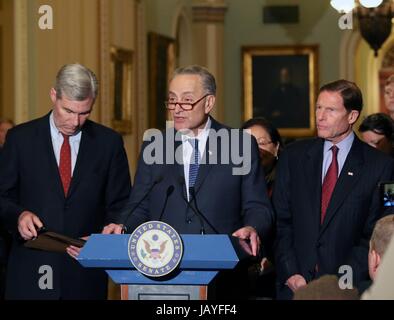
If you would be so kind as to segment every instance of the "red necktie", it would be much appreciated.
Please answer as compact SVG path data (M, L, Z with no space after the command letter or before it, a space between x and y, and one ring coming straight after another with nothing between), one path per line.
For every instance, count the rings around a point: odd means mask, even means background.
M71 150L69 142L69 136L62 134L64 139L60 152L59 171L64 191L65 196L67 196L68 191L71 181Z
M322 188L321 211L321 223L323 223L330 200L336 183L338 178L338 163L337 159L338 147L334 145L331 147L332 155L332 161L328 169L323 182Z

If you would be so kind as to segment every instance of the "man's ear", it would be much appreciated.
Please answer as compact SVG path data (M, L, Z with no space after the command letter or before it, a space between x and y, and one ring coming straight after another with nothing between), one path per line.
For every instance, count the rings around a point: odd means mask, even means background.
M381 262L381 258L380 254L379 254L375 251L376 256L375 261L376 269L378 269L378 266L379 268Z
M371 279L373 279L373 281L375 277L381 261L381 257L380 256L374 249L370 250L368 260L370 275Z
M350 125L353 125L357 120L360 114L360 112L356 110L352 110L349 114L348 119Z
M55 104L56 100L57 100L56 91L54 88L51 88L50 93L50 97L53 104Z
M215 104L216 98L214 95L209 95L206 100L205 107L205 114L209 114L210 112L213 108Z

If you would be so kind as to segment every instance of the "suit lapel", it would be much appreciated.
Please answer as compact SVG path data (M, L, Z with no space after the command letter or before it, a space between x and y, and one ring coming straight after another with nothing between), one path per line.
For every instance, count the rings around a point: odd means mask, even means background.
M91 122L89 121L85 123L82 129L82 132L80 144L76 161L75 167L74 169L70 187L67 197L70 197L77 187L81 180L81 178L88 167L92 164L89 158L89 155L93 154L94 144L94 140L93 133L91 129Z
M321 139L316 139L310 148L306 153L306 159L304 168L306 188L307 188L310 201L311 211L312 215L311 219L314 219L314 224L319 230L320 226L321 198L321 190L322 186L321 181L322 172L323 152L324 141Z
M63 186L62 184L58 167L53 147L51 136L51 131L50 126L49 117L51 113L49 114L42 118L42 122L39 131L39 133L42 138L37 139L37 142L43 142L42 146L43 150L42 154L45 155L48 165L49 163L48 170L49 177L48 181L52 181L54 189L61 199L61 201L65 199Z
M352 190L361 176L361 172L364 161L362 150L362 145L359 139L355 136L353 144L346 159L337 182L334 189L326 214L320 233L320 237L321 236L343 203L350 193L349 190Z
M184 162L180 163L175 157L174 160L174 165L169 166L172 168L173 174L174 178L175 176L176 184L177 186L181 186L182 190L180 190L180 191L186 199L187 195L185 185L184 180L185 182L184 169L183 163ZM179 154L182 158L178 160L182 160L183 161L183 153L182 141L175 140L174 143L174 156L176 157L176 151L179 150L180 152ZM165 147L163 151L166 155L165 150L166 152ZM169 134L168 131L167 134Z
M211 145L216 146L216 150L210 149L210 141L216 138L212 135L216 135L217 131L221 128L218 122L216 122L213 118L209 118L211 119L211 127L209 133L204 151L202 158L204 161L200 164L196 181L195 186L196 194L198 193L202 186L208 174L216 163L221 163L221 159L219 159L221 154L220 141L220 136L215 143Z

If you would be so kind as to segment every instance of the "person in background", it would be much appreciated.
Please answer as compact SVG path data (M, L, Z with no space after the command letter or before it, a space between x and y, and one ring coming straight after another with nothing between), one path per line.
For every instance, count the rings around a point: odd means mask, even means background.
M12 120L6 119L0 119L0 151L2 149L6 139L6 137L8 130L14 127L14 124Z
M392 237L384 252L384 256L379 265L378 271L374 276L373 274L374 279L372 284L362 295L361 300L394 300L394 279L393 275L394 265L394 237Z
M363 120L359 127L359 131L364 141L373 147L389 155L394 156L394 120L387 115L383 113L376 113L370 115Z
M258 145L260 156L261 164L263 168L265 176L265 181L267 185L267 191L270 198L271 198L273 186L275 178L276 166L280 153L283 148L282 139L277 129L268 121L264 118L257 118L248 119L242 126L242 129L249 129L251 134L256 138ZM261 258L249 268L249 275L250 289L252 294L257 297L271 298L275 298L275 274L273 265L274 257L273 251L274 237L274 232L271 232L266 242L262 245L261 252Z
M6 268L8 257L8 253L10 248L11 242L11 236L4 226L0 218L0 300L4 298L5 282ZM0 119L0 157L1 155L2 149L5 142L7 133L10 128L14 127L13 121L8 119ZM1 218L1 213L0 216Z
M267 188L268 195L271 196L272 192L273 185L275 178L276 166L280 153L283 148L283 142L278 130L269 122L263 118L252 118L247 121L243 124L242 129L249 129L251 134L256 138L258 145L260 156L262 166L263 166Z
M385 106L391 118L394 120L394 75L392 75L388 77L385 83L384 92L384 98Z
M376 278L383 258L392 239L394 234L394 215L390 214L382 218L377 222L375 226L371 237L368 258L368 268L370 277L369 281L362 282L358 288L361 295L367 289L372 285Z

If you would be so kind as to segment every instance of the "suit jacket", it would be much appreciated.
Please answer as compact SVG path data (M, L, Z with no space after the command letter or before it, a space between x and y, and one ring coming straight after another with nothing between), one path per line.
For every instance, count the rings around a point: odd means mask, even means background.
M221 139L220 135L209 134L205 150L206 164L200 164L197 179L195 185L195 194L197 207L213 227L220 233L229 234L246 225L253 226L264 237L271 228L273 217L271 205L267 195L263 171L260 165L258 150L256 141L252 138L251 150L243 150L243 143L242 139L246 133L240 131L236 141L235 136L221 146ZM200 233L202 223L207 233L215 233L208 223L192 210L196 207L194 202L188 203L184 181L184 166L166 157L163 164L147 164L143 158L144 152L148 152L149 142L145 142L142 146L133 190L124 214L126 216L148 192L146 199L140 203L131 215L127 223L131 231L141 223L148 220L158 220L161 214L163 221L173 226L179 233L190 234ZM245 175L233 175L232 169L243 166L229 159L226 165L224 157L228 156L221 147L228 147L228 153L232 151L238 154L248 152L251 157L250 171ZM167 131L156 135L155 142L163 141L161 152L165 155L166 148L168 144L168 150L182 150L182 143L170 136L175 133L173 129L167 129ZM223 133L230 135L230 129L220 124L211 118L213 131L223 130ZM163 178L161 182L157 183L149 193L152 183L159 177ZM169 194L167 204L165 205L166 194L173 185L174 191ZM210 147L213 141L217 148ZM216 156L218 164L214 164ZM182 151L178 155L182 158Z
M283 289L283 285L289 277L295 274L301 274L308 281L325 274L337 274L341 265L350 265L353 269L354 283L368 278L368 266L367 261L369 241L375 222L382 214L380 203L378 185L379 181L392 180L394 164L392 158L372 148L355 137L354 141L348 155L336 184L322 225L320 224L323 150L324 140L318 138L297 142L290 146L283 152L279 161L273 196L273 203L277 218L277 230L276 257L279 285Z
M29 210L37 215L48 230L76 238L100 232L105 224L117 221L118 215L129 195L131 186L127 159L121 136L110 129L88 120L83 127L78 155L68 195L65 197L51 140L49 119L49 115L18 126L9 131L0 162L0 194L2 215L8 226L15 235L9 258L6 294L7 299L99 299L106 298L106 277L103 271L85 269L75 260L66 254L62 254L31 250L24 247L17 230L17 220L22 211ZM43 265L51 266L53 273L53 290L41 290L38 285L39 279L47 273L39 273L39 268Z

